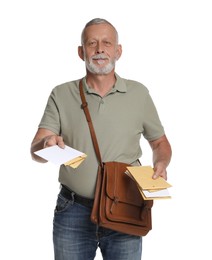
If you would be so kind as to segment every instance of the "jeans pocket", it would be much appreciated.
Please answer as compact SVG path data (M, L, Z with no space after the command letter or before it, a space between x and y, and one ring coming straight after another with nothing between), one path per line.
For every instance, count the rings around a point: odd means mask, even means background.
M69 200L61 195L62 194L59 194L57 200L55 209L55 213L60 213L66 211L69 207L69 206L73 204L73 201L71 200Z

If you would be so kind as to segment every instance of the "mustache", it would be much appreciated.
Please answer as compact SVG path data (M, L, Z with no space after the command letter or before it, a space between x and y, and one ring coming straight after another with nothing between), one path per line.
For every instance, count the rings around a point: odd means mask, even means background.
M108 57L104 54L98 54L93 56L92 55L92 60L95 59L108 59Z

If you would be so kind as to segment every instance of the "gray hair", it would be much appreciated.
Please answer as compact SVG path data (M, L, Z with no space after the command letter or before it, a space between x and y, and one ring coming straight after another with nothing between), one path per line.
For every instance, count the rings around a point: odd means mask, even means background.
M84 43L84 39L85 31L88 26L99 24L107 24L113 27L114 30L116 34L116 39L118 44L118 33L116 29L110 22L105 19L99 18L95 18L91 20L85 25L85 26L81 34L81 42L82 46Z

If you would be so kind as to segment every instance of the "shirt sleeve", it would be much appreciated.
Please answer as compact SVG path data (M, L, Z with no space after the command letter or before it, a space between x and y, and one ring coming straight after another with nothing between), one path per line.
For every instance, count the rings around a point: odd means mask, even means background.
M39 128L44 128L48 129L58 135L59 135L61 131L60 122L60 118L55 96L54 91L52 91L48 99L45 110L39 125Z
M157 110L153 101L150 95L148 94L145 101L144 111L144 115L143 128L144 128L143 135L148 141L152 141L157 139L164 135L165 134L164 129L161 123Z

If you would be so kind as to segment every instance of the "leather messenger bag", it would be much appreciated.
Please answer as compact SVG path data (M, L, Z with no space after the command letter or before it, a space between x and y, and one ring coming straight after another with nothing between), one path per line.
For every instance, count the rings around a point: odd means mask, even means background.
M120 162L102 162L101 156L95 132L93 126L88 107L83 91L82 81L80 81L80 94L82 101L82 105L89 127L94 147L99 163L97 179L95 193L94 202L91 214L91 221L100 226L113 230L132 235L141 236L145 236L152 228L151 210L153 205L153 200L143 200L135 181L130 178L125 172L127 170L126 167L131 165Z

